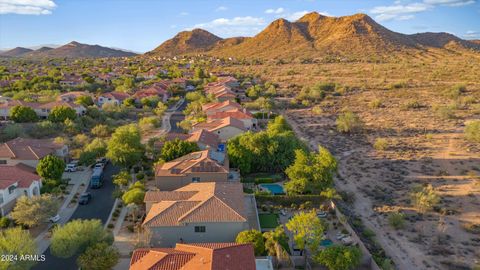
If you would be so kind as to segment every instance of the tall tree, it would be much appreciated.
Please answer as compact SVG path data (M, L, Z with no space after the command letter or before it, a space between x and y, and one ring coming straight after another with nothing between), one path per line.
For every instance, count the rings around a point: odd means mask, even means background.
M141 137L139 129L136 125L131 124L117 128L113 134L107 145L107 151L106 155L113 163L118 164L126 168L130 167L139 162L142 157L144 152L144 148L141 142Z
M104 242L110 245L113 243L113 238L112 234L104 229L100 220L82 220L78 219L69 222L62 226L57 227L53 230L51 242L51 246L50 246L52 255L62 258L68 258L80 253L82 253L89 247L99 243Z
M240 232L237 236L235 242L243 244L247 243L251 243L252 244L254 248L255 256L261 256L264 254L265 250L265 245L262 233L256 230L252 229L253 230L248 230Z
M122 201L127 205L134 203L133 204L139 205L143 204L143 202L145 195L145 186L140 182L136 182L130 186L128 191L125 192L122 196Z
M30 198L25 196L18 198L17 202L11 214L12 218L18 223L31 227L39 225L42 223L47 222L49 218L57 214L60 206L57 200L54 199L50 194L44 194L40 196L35 196Z
M83 95L76 98L75 103L83 106L86 107L93 105L95 105L94 104L93 100L91 96L87 96Z
M105 270L112 269L118 263L119 257L119 252L115 247L111 246L104 242L101 242L87 248L85 252L77 258L77 263L79 267L83 270Z
M350 247L335 245L336 246L331 246L321 251L313 257L315 262L326 266L330 270L347 270L354 269L360 264L361 256L361 250L357 247Z
M318 216L317 218L316 212L313 210L309 212L301 212L293 216L293 218L288 221L286 225L287 229L291 231L293 235L294 241L297 247L303 250L305 262L306 264L307 256L306 251L307 249L314 254L316 253L321 242L326 226Z
M36 168L37 173L44 179L47 180L60 181L61 178L65 168L65 163L63 160L56 156L52 155L48 155L40 159L40 160Z
M70 119L71 120L75 119L77 115L75 110L67 106L61 105L53 108L48 116L48 120L58 123L63 123L66 119Z
M177 138L173 140L165 142L162 148L161 153L161 158L165 161L167 162L183 156L192 152L198 151L200 150L198 146L195 142L192 142L181 140Z
M15 122L20 123L29 122L33 122L38 120L37 114L36 113L32 108L25 106L17 105L19 106L15 106L10 109L9 118Z
M18 258L15 260L8 260L8 257L5 257L5 259L0 260L0 270L23 270L32 268L36 263L34 260L20 260L20 255L26 255L37 254L37 248L35 240L32 237L29 231L23 230L19 227L15 227L0 231L0 253L2 256L15 256Z

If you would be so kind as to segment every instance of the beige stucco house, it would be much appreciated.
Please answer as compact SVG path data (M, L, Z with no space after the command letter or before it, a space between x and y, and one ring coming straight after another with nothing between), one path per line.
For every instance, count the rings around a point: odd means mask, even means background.
M57 143L52 139L35 139L17 138L0 144L0 165L15 165L21 163L29 166L35 168L41 158L51 154L59 157L67 161L68 157L68 145Z
M148 191L145 196L147 215L142 225L150 237L150 245L158 247L170 247L182 242L193 243L224 242L233 242L239 232L249 228L244 201L243 188L241 183L217 182L210 182L206 183L193 183L172 191Z
M228 172L229 174L228 162L221 163L221 161L215 159L212 155L211 150L204 150L202 151L194 152L169 162L163 164L156 167L155 174L156 186L163 191L171 191L191 183L200 182L228 182Z

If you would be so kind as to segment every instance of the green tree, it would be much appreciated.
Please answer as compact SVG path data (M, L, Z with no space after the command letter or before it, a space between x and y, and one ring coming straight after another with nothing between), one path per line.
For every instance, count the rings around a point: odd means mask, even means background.
M156 108L155 107L154 112L158 117L162 117L167 109L168 109L168 106L161 102L158 102Z
M54 228L52 235L50 248L52 255L62 258L68 258L84 252L87 248L99 243L104 242L110 245L113 243L113 235L104 229L100 220L82 220L78 219L69 222L64 225Z
M305 262L306 262L307 256L305 251L307 247L313 255L316 253L321 242L326 226L317 216L315 211L313 210L309 212L301 212L293 216L286 224L287 229L291 231L293 235L293 239L297 247L304 251Z
M65 162L60 158L56 156L52 155L48 155L40 159L40 160L36 168L37 173L44 179L47 180L51 180L59 182L60 181L65 168Z
M250 243L252 244L254 248L255 256L261 256L264 254L265 250L265 245L262 233L256 230L252 229L253 230L246 230L239 233L236 238L235 242L238 243L244 244L245 243Z
M137 126L131 124L123 126L117 128L113 134L107 145L107 150L106 157L110 159L114 163L122 166L125 168L132 166L137 163L141 160L144 152L144 148L141 142L141 137L140 132Z
M360 263L361 257L362 255L360 249L357 247L351 247L336 245L326 248L314 256L314 261L320 264L324 265L330 270L346 270L355 269Z
M83 106L86 107L93 105L94 105L94 102L91 96L87 96L83 95L82 96L78 96L75 101L75 103Z
M476 120L469 122L466 124L465 131L465 137L470 141L480 143L480 120Z
M200 150L198 146L195 142L192 142L181 140L177 138L173 140L165 142L161 150L161 158L165 161L167 162L183 156L192 152L198 151Z
M295 182L285 186L288 194L297 194L301 193L325 190L333 185L333 177L337 169L337 161L326 148L319 146L319 150L318 153L308 153L305 151L300 149L295 151L295 160L285 171L288 178Z
M30 122L34 122L38 120L37 114L36 113L32 108L25 106L17 105L19 106L15 106L10 109L9 118L15 122L19 123Z
M440 198L435 191L432 185L428 185L423 187L421 186L415 186L412 191L410 195L411 195L412 204L422 213L426 213L425 212L430 210L436 205L440 202Z
M5 255L10 255L17 256L17 260L12 261L8 260L0 260L0 270L23 270L32 268L36 263L34 260L20 260L20 256L24 255L37 254L37 247L35 241L28 230L23 230L19 227L15 227L0 231L0 254Z
M87 248L85 252L77 258L77 262L78 266L83 270L105 270L112 269L118 262L120 253L118 251L115 247L111 246L104 242L101 242Z
M119 174L114 175L113 179L113 183L118 186L120 187L124 187L128 185L129 182L131 182L132 178L129 172L125 170L123 170L118 173Z
M351 133L359 131L363 126L363 123L361 119L355 114L352 112L348 111L344 113L340 115L339 115L336 121L337 129L339 132L346 133Z
M85 146L81 154L80 155L79 162L82 164L86 164L86 165L94 163L97 158L104 157L107 151L107 144L104 139L98 138L94 138L90 143Z
M32 227L39 225L42 223L48 222L49 218L56 215L58 211L60 206L57 200L54 199L50 194L44 194L40 196L34 196L30 198L26 196L23 196L17 199L17 202L11 214L12 218L16 221L16 223Z
M77 115L75 110L67 106L61 105L59 106L55 106L51 111L48 117L48 120L55 123L62 123L67 119L73 120L75 119Z
M8 140L23 136L25 132L25 131L22 125L20 124L14 123L12 124L7 124L3 130L2 138L5 140Z
M145 195L145 186L142 182L138 181L132 184L131 184L127 191L122 195L122 201L127 205L136 204L134 205L139 205L143 204L143 200Z
M279 259L287 259L288 255L287 250L289 250L288 237L285 232L284 227L281 225L273 230L262 233L265 240L265 248L269 256L275 256Z

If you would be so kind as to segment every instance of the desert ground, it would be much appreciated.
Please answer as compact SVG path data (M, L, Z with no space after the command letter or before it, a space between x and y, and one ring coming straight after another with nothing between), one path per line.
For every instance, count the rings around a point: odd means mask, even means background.
M398 269L469 269L480 260L480 235L467 228L473 224L480 224L480 145L466 142L463 130L467 121L480 118L480 57L473 55L468 57L456 55L442 56L434 53L412 60L400 59L394 62L382 63L352 63L269 65L242 67L242 71L256 74L280 84L287 99L295 97L295 91L317 82L334 82L344 86L341 93L327 97L316 105L321 107L321 113L313 112L311 107L291 109L277 106L278 111L285 115L297 133L315 149L319 143L328 148L339 160L339 173L336 183L337 188L351 195L353 214L361 218L364 225L375 234L369 238L381 245ZM431 211L421 214L410 203L410 191L417 184L431 184L441 199L439 204ZM356 113L365 124L362 130L352 134L337 133L335 120L344 109ZM398 211L405 214L406 225L403 229L395 230L388 224L388 213ZM468 89L458 96L451 96L447 90L460 84ZM378 137L384 139L388 143L384 150L375 150L373 144ZM390 85L400 82L404 85L397 88Z

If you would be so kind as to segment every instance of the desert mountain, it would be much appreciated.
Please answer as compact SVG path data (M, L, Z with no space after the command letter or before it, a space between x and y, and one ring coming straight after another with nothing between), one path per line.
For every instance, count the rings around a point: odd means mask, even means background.
M200 29L195 29L191 31L183 31L179 33L174 37L166 41L149 53L157 55L168 56L179 55L183 54L204 52L212 49L214 45L223 39L207 31Z
M4 51L0 53L0 56L11 57L18 57L33 51L32 49L25 48L21 47L17 47L15 48L10 50Z
M23 48L24 53L14 55L10 55L13 50L9 51L1 54L5 55L17 57L19 56L24 57L30 57L67 58L88 58L111 57L116 57L133 56L137 54L116 49L113 49L96 45L92 45L84 44L73 41L57 48L43 47L36 50L27 49ZM16 48L15 50L20 48Z
M461 39L453 35L445 33L424 33L409 35L394 32L384 27L365 14L356 14L351 16L335 17L324 16L312 11L293 23L283 19L278 19L274 21L258 34L253 37L246 38L242 37L222 39L204 30L197 29L190 32L186 31L165 42L156 49L149 53L157 55L168 56L201 52L221 56L273 58L300 57L320 57L328 54L356 56L381 55L385 56L394 53L403 53L412 54L432 48L449 49L471 49L480 50L480 44ZM195 36L199 36L204 38L191 38Z

